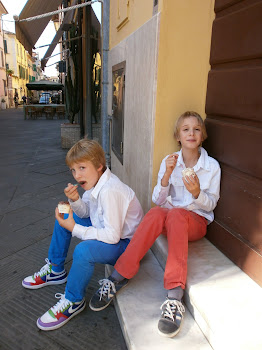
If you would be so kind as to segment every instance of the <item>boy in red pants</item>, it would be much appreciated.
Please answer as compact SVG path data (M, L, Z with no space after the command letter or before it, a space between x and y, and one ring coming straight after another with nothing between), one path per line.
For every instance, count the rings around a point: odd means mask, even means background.
M167 235L168 245L168 254L164 276L164 286L167 291L167 298L161 306L162 314L158 324L158 329L161 335L168 337L173 337L179 332L185 309L182 303L187 274L188 241L198 240L205 236L207 225L215 219L213 211L219 198L221 169L217 161L209 156L201 144L207 137L205 126L201 116L195 112L190 111L182 114L176 122L174 136L181 146L181 150L165 157L162 161L158 175L158 182L153 191L152 200L157 205L148 212L138 227L127 249L119 258L114 266L115 270L109 278L99 281L101 286L91 299L89 305L92 310L99 311L107 307L119 290L138 272L141 260L160 234L164 231ZM190 175L183 175L184 170L189 168Z

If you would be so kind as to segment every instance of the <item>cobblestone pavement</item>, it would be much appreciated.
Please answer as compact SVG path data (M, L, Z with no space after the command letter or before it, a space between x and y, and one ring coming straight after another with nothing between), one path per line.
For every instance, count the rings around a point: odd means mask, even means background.
M51 286L37 290L28 290L22 287L21 282L23 278L39 270L45 263L54 223L54 211L58 201L66 199L63 190L65 185L73 180L65 164L66 150L61 150L60 128L61 120L48 120L44 119L30 120L23 120L23 112L21 108L15 109L0 110L0 191L1 195L0 208L0 266L1 286L0 291L1 309L0 332L0 350L64 350L91 350L96 349L125 350L126 346L113 305L100 312L94 312L87 307L84 311L74 318L63 327L57 330L47 332L38 330L35 320L57 302L54 296L55 292L63 292L65 285ZM104 276L104 266L97 265L92 279L86 293L87 301L97 288L97 280ZM73 238L65 269L69 270L72 259L72 252L77 240Z

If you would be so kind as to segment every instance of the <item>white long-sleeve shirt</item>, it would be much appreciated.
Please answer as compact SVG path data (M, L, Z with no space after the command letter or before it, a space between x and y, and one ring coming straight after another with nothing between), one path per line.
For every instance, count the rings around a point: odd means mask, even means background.
M166 166L165 161L168 156L165 157L162 161L158 175L158 182L153 191L152 200L157 205L168 208L183 208L187 210L192 211L206 218L210 224L214 219L214 215L213 211L216 205L220 195L220 184L221 170L218 162L213 158L209 156L204 148L200 147L200 151L201 153L197 163L193 168L199 179L200 185L200 193L197 199L195 199L185 186L182 179L182 170L186 167L183 160L182 151L176 152L178 155L177 163L169 179L169 183L167 187L161 186L161 181L166 170Z
M120 239L131 239L135 231L143 217L143 210L133 190L125 184L107 168L100 178L95 187L89 190L84 192L83 197L74 202L69 201L74 212L78 217L83 218L90 217L93 226L87 227L77 224L76 223L71 234L83 240L94 239L110 244L114 244L118 243Z

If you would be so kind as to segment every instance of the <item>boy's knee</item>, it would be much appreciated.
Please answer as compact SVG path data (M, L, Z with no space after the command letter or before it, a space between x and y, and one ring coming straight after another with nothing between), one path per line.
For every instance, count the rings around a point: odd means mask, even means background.
M149 210L149 212L145 215L152 220L159 221L165 220L167 213L168 209L163 208L159 207L153 207L153 208Z
M167 220L174 219L186 219L186 217L187 211L185 209L179 208L174 208L170 210L169 211L167 215Z
M88 260L88 261L92 260L92 255L89 242L87 241L83 241L76 246L74 251L73 256L74 261Z
M76 246L74 250L73 257L74 261L78 260L82 260L83 256L84 256L83 249L83 242L80 243Z

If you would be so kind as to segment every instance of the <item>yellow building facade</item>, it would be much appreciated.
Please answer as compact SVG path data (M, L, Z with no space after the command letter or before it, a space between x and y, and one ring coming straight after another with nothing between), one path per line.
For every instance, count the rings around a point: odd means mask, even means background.
M28 60L27 56L28 54L23 45L16 39L16 46L18 73L18 91L19 101L21 101L23 95L25 95L27 90L26 85L29 81L28 64Z
M160 163L164 156L178 150L177 144L173 137L173 128L176 120L185 110L195 110L205 118L205 104L208 72L210 68L209 63L212 25L214 18L214 1L176 0L111 0L110 5L110 40L109 63L109 90L108 111L111 115L114 96L113 88L114 70L118 68L118 64L124 63L124 92L122 156L121 162L112 149L111 167L114 172L134 189L145 211L150 210L152 189L156 184Z
M27 90L26 85L29 81L29 74L30 66L32 62L28 62L28 54L24 47L17 39L15 34L10 32L4 31L4 37L6 44L5 46L6 50L5 57L8 70L12 71L8 78L8 89L9 103L9 107L14 106L13 99L16 92L18 95L18 100L21 101L24 94L26 95Z

